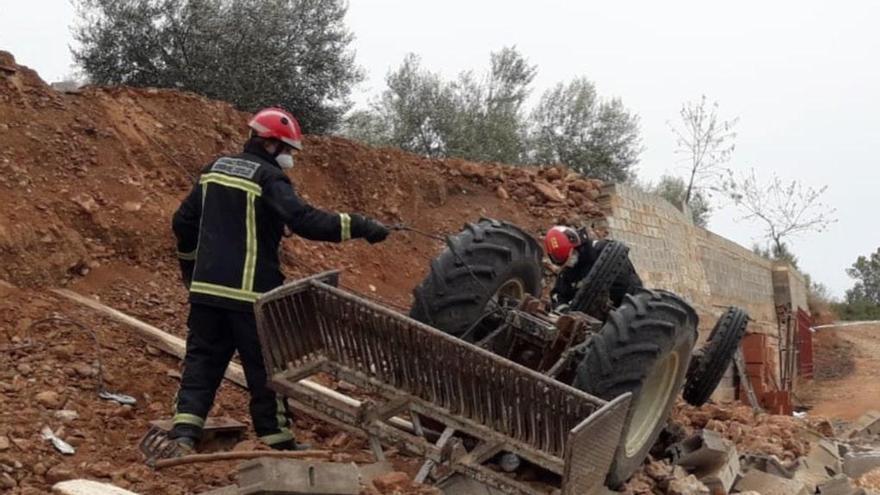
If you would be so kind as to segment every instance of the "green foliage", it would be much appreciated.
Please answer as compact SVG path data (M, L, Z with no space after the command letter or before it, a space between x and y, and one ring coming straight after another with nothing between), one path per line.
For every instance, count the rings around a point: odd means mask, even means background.
M833 307L842 320L880 320L880 247L875 252L867 256L859 256L851 268L846 269L847 274L857 281L846 293L844 302L834 304Z
M758 244L754 244L752 248L753 252L769 260L785 262L789 264L796 269L799 269L798 263L798 259L790 249L786 243L783 242L778 244L772 243L768 246L763 247Z
M851 302L832 303L831 307L841 320L852 321L880 320L880 305L874 304L864 300Z
M536 68L530 64L513 48L504 48L499 52L491 53L491 70L481 78L469 72L461 74L456 82L451 85L450 92L453 103L445 107L449 124L444 130L447 156L456 156L481 161L498 161L508 163L519 163L526 151L522 124L524 119L523 107L530 92L530 86L536 74Z
M680 209L685 202L687 186L682 178L665 175L655 185L648 186L648 191L662 197ZM689 208L694 224L700 227L706 228L711 214L711 208L706 198L701 192L697 191L692 195Z
M561 84L543 94L527 123L526 104L537 69L514 48L506 48L491 54L491 66L484 75L466 71L452 81L443 80L439 75L423 68L417 55L408 55L400 66L386 76L387 89L365 110L353 112L345 123L344 135L375 145L394 146L430 157L457 157L482 161L497 161L515 164L538 163L563 163L589 176L611 181L623 181L628 179L641 151L637 117L627 111L619 100L599 101L592 83L580 77L568 85Z
M530 143L532 147L532 160L539 163L563 163L585 175L613 182L624 182L632 177L632 167L637 163L641 148L637 116L628 112L619 99L600 101L593 84L582 76L566 84L560 83L545 92L531 115Z
M856 303L863 302L875 305L880 305L880 247L876 251L868 256L859 256L854 264L846 270L847 274L857 280L852 289L848 290L846 294L846 300L850 303Z
M373 102L368 110L353 112L347 120L344 132L347 136L375 145L394 146L430 157L458 156L476 160L518 163L525 152L524 140L521 131L522 109L529 92L529 87L536 71L514 48L506 48L491 55L491 69L486 75L478 76L470 72L463 73L453 82L444 81L439 75L422 68L419 58L412 54L408 55L400 66L386 76L387 88L378 100Z
M350 106L348 98L352 86L363 78L350 47L353 37L343 23L347 5L341 0L76 0L80 20L74 35L82 48L73 51L75 60L93 83L164 87L188 90L233 103L242 110L253 111L266 106L279 105L293 111L307 132L319 133L334 129Z

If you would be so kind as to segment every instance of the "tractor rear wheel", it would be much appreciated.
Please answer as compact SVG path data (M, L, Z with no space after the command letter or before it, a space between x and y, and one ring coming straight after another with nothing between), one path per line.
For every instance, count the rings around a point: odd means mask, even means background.
M620 307L612 311L602 329L588 341L583 359L577 369L573 386L602 399L611 400L627 392L632 394L630 407L620 443L617 448L607 480L608 486L616 487L624 483L642 463L663 429L682 387L697 334L698 317L693 309L679 297L666 291L638 289L635 294L626 296Z
M542 288L542 249L533 237L513 224L489 219L482 219L475 223L468 223L462 232L447 239L447 248L432 261L429 275L413 290L414 304L410 311L410 317L450 334L471 341L478 340L500 323L492 316L501 317L494 309L506 302L521 301L526 295L539 296Z

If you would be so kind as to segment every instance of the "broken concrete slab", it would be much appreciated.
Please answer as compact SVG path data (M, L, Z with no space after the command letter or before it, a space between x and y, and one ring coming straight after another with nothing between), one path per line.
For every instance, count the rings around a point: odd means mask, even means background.
M816 493L820 495L857 495L865 493L864 489L856 487L852 484L852 480L844 474L838 474L817 487Z
M803 482L809 488L811 492L815 492L818 486L826 482L836 475L841 473L843 469L842 461L839 455L839 448L836 442L825 440L821 440L812 444L810 451L805 458L800 459L799 464L794 474L793 479Z
M298 494L323 495L356 495L360 492L359 471L355 464L349 464L287 459L260 458L243 463L239 469L239 495L294 495Z
M129 491L110 484L82 479L76 479L74 480L69 480L57 483L52 487L53 493L60 495L139 495L134 492Z
M838 443L830 440L821 440L813 445L806 457L814 463L823 465L831 476L842 473L843 469L842 460L839 453L840 449Z
M740 457L741 466L743 470L753 469L788 479L792 479L795 471L784 465L782 461L777 457L772 455L752 454L746 454Z
M750 469L744 473L735 486L735 490L740 492L751 491L757 492L766 495L809 495L810 491L806 485L800 481L788 479L753 469Z
M854 424L848 436L851 438L876 435L880 434L880 411L875 411L871 410L861 416Z
M444 495L504 495L504 492L488 485L463 475L455 474L445 481L439 487ZM605 493L615 493L609 491Z
M852 452L846 455L843 460L843 472L847 475L853 478L858 478L868 472L880 467L880 451L871 451L869 452Z

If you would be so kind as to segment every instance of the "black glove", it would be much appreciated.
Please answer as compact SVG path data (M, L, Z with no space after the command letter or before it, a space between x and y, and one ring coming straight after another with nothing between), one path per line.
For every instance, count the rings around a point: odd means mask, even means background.
M377 220L359 215L353 214L351 217L352 223L351 228L353 237L366 239L371 245L385 240L390 232L389 228Z
M195 260L184 260L180 259L179 261L181 272L181 278L183 283L188 290L191 284L192 279L195 266Z

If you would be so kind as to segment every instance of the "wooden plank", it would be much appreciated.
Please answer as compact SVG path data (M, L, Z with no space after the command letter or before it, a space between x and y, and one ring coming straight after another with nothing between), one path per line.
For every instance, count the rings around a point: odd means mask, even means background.
M52 487L53 493L61 495L137 495L136 493L121 488L114 485L83 479L76 479L57 483Z
M103 304L94 299L66 289L51 289L52 292L64 298L92 309L136 331L138 336L159 349L182 360L185 355L186 346L184 339L177 337L122 312ZM361 406L361 402L348 396L307 379L297 382L313 392L340 401L352 407L356 408ZM226 371L225 378L238 385L248 388L242 366L232 361ZM413 425L408 421L395 417L389 421L392 425L412 432Z

